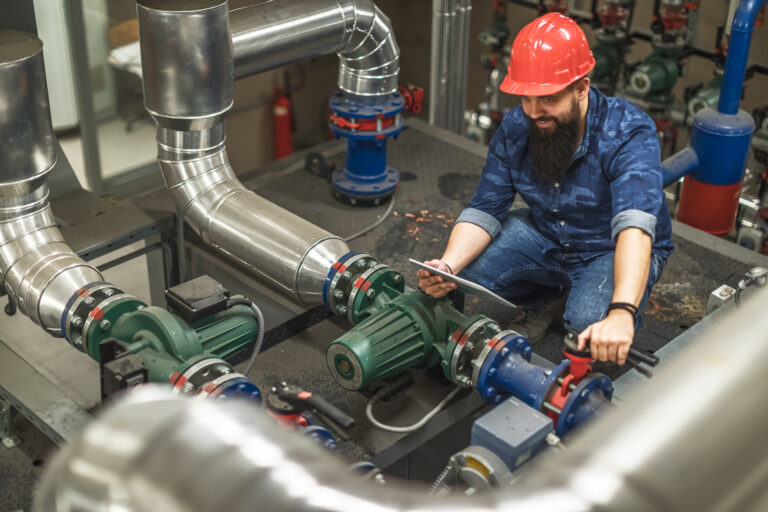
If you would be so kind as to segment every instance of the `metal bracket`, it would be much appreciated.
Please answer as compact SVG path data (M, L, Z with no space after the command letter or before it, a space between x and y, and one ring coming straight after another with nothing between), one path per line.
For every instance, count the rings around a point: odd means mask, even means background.
M717 309L733 301L736 293L736 289L724 284L719 287L710 293L707 304L706 313L708 315Z
M21 439L17 436L13 434L12 417L12 412L13 410L10 404L4 400L0 399L0 440L5 448L13 448L21 443Z

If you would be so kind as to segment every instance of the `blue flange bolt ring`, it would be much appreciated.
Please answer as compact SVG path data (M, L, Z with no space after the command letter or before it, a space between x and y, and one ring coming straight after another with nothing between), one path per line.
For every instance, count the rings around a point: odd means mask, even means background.
M330 127L335 136L347 139L347 156L345 168L334 170L330 181L337 194L355 204L359 201L378 203L394 193L399 183L399 174L395 169L388 167L386 161L387 139L391 137L397 137L403 130L401 113L405 106L405 101L399 93L382 96L380 102L372 104L358 104L350 97L341 92L337 92L330 99L329 106L332 113L330 119Z

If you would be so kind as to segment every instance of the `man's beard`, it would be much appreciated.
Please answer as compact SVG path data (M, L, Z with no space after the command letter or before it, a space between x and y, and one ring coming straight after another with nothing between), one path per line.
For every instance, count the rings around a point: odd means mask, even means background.
M528 142L528 147L535 173L547 182L553 184L561 180L570 168L572 158L578 143L578 132L580 117L577 102L574 102L573 108L565 120L561 121L553 117L543 116L536 119L540 121L553 121L555 129L545 130L539 128L534 120L529 117L530 128Z

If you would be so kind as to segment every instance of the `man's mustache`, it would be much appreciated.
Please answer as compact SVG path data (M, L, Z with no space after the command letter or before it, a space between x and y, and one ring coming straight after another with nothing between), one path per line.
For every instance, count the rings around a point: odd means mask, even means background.
M559 123L557 119L558 118L546 116L540 116L542 117L534 118L528 118L533 122L543 122L552 121L556 123Z

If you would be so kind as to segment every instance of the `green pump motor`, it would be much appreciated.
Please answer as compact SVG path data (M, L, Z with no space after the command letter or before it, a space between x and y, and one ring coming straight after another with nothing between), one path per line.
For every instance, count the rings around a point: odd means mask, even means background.
M67 340L101 363L102 371L102 396L108 396L119 390L146 382L167 382L183 393L259 398L259 390L243 376L235 372L227 361L244 350L256 337L260 327L255 311L246 304L251 302L240 297L231 297L221 284L205 275L165 291L170 310L147 305L107 283L96 283L77 292L63 318Z
M632 92L654 103L667 105L673 101L673 88L677 81L679 74L678 61L684 50L677 46L667 47L655 46L653 52L639 65L634 69L629 79Z
M401 274L367 254L350 253L338 261L328 278L325 293L326 305L338 314L346 316L356 326L330 344L326 352L326 361L333 378L347 390L360 390L377 381L393 378L409 368L427 368L440 364L447 379L465 387L471 387L472 368L469 361L483 350L486 340L492 339L501 330L497 323L482 315L468 317L457 310L448 298L436 299L422 292L405 291Z

